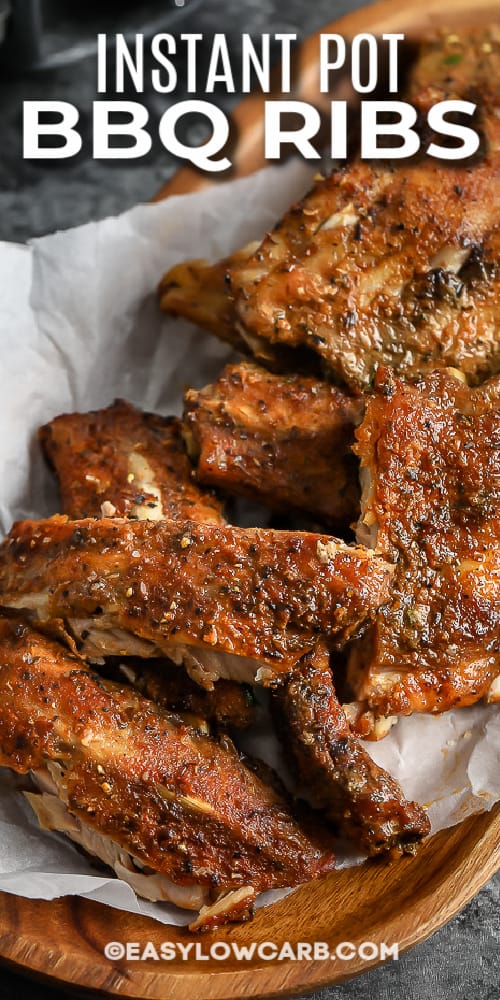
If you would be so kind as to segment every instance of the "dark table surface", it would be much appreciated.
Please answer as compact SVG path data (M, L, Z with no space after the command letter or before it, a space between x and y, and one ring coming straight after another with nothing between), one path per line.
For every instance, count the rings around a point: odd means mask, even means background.
M81 59L39 70L24 71L0 77L0 239L19 241L122 211L141 200L148 200L174 172L178 164L164 150L157 150L139 165L123 161L111 165L94 162L87 151L73 163L23 163L21 148L21 101L37 98L67 99L78 106L89 127L85 112L95 95L95 60L91 54ZM472 1000L493 1000L500 997L500 978L498 974L500 878L498 874L455 919L431 938L392 963L369 972L347 984L325 989L312 995L320 1000L361 1000L403 998L407 1000ZM190 12L187 0L183 12L182 30L206 33L225 30L236 52L241 33L295 31L302 37L359 4L345 0L246 0L206 0ZM113 3L86 3L84 15L68 13L75 5L53 4L46 51L56 52L72 46L98 31L121 31L127 28L164 30L174 4L150 0L142 4ZM4 971L0 980L0 1000L16 1000L19 996L40 1000L52 998L60 992L33 982L20 975ZM144 97L153 116L163 111L165 98L150 92ZM220 102L227 107L232 102L221 97ZM183 98L180 89L174 98Z

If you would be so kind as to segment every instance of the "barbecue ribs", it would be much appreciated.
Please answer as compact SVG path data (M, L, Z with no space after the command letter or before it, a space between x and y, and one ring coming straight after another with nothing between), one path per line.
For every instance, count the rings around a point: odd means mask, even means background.
M162 310L171 315L182 317L208 330L243 353L250 353L245 340L238 333L235 325L232 301L227 294L226 276L229 266L240 261L246 261L259 244L256 242L247 246L233 255L214 264L204 260L193 260L178 264L165 274L160 283L158 291Z
M103 410L82 414L78 413L61 415L40 429L39 435L46 457L58 476L61 495L62 512L75 519L102 515L154 520L172 519L191 520L215 524L224 524L221 506L213 494L201 490L192 480L192 467L184 448L180 421L173 417L166 418L138 410L122 400L116 400L114 404Z
M195 724L208 731L208 727L214 727L217 731L231 728L246 729L255 723L255 700L252 689L248 685L222 679L218 680L212 690L206 690L192 680L187 673L171 661L164 658L160 660L129 658L125 660L111 657L98 671L111 679L129 683L146 697L167 710L189 714Z
M396 782L372 762L353 737L349 735L349 753L341 753L341 741L348 729L344 716L342 729L339 722L342 711L335 698L328 669L327 652L320 646L311 656L300 674L300 684L286 678L282 694L276 698L283 707L283 730L287 743L290 739L298 757L299 769L315 782L317 796L322 803L325 795L330 802L329 814L343 834L352 838L371 854L399 845L408 850L426 830L425 818L414 805L409 806ZM126 662L107 663L101 670L120 679L124 677L145 695L163 708L187 712L190 725L207 732L207 720L213 719L218 728L232 724L248 726L254 717L248 702L247 689L231 682L219 680L211 693L203 690L168 661L147 661L128 658ZM268 406L281 423L280 408L293 420L294 404L299 404L299 417L309 406L316 418L313 442L325 423L330 434L341 438L338 427L347 424L351 436L354 416L358 416L359 405L344 398L339 391L307 380L278 379L249 365L227 370L222 382L234 379L234 391L246 429L250 433L251 398L247 401L240 398L246 375L258 399L267 393ZM296 732L297 726L308 718L311 711L316 713L316 731L321 744L326 734L337 734L335 763L317 747L318 761L330 760L330 766L322 769L310 752L303 760L300 756L300 736ZM128 440L123 441L121 421L116 421L116 407L105 413L109 447L120 455L130 447ZM66 466L78 428L78 420L86 424L88 417L76 415L70 418L73 434L63 440L57 455L59 465ZM282 462L283 476L297 470L301 449L293 446L293 433L288 463ZM353 767L359 761L363 762L363 793L352 778ZM277 402L271 390L275 384L283 389ZM311 688L322 693L322 702L309 696ZM89 451L87 447L81 469L82 478ZM307 452L309 463L312 458L312 443ZM327 461L325 457L321 471L327 473ZM263 409L256 406L255 420ZM67 502L71 508L71 498L66 490ZM267 436L272 441L272 424ZM330 691L324 686L329 677ZM94 447L100 446L97 435ZM145 446L145 459L150 460ZM286 469L294 463L294 470ZM347 820L353 814L355 821Z
M387 599L393 567L377 555L324 535L172 522L130 521L107 519L72 521L59 515L44 521L27 521L16 524L0 549L0 602L5 606L29 609L40 622L64 622L77 639L85 656L111 655L167 656L185 663L193 677L208 686L221 675L241 681L266 683L290 668L324 635L332 644L341 644L367 626L381 602Z
M363 410L360 401L347 396L335 387L309 377L273 375L256 365L245 363L226 367L214 384L200 391L190 390L186 393L184 416L189 453L197 465L197 478L199 482L225 490L229 494L245 495L278 510L298 510L307 512L333 526L344 529L355 519L360 504L356 463L351 452L355 426L361 419Z
M445 34L422 44L405 96L424 114L432 104L445 99L467 99L478 106L473 123L481 135L480 154L473 165L429 160L399 165L356 161L319 182L300 204L294 205L249 258L244 252L227 262L227 295L233 302L233 325L257 358L268 364L279 350L300 348L317 357L328 373L357 391L370 387L377 364L387 364L409 379L443 365L461 368L472 383L500 370L499 314L500 184L500 33L495 26L462 36ZM182 296L177 297L176 312L182 312Z
M327 651L320 646L314 653L308 656L272 695L283 743L291 752L299 777L315 804L323 808L336 831L372 856L393 849L412 854L421 839L430 832L429 820L418 803L407 801L396 781L373 761L350 730L345 714L336 697Z
M423 815L418 825L414 806L409 807L396 783L370 761L355 739L350 737L350 755L337 754L335 776L332 780L332 767L316 775L316 784L331 799L330 784L337 782L343 792L342 807L344 812L361 813L364 824L361 838L357 826L349 826L336 810L336 828L355 839L371 853L389 849L396 844L405 845L416 842L421 833ZM207 732L207 719L215 717L216 725L249 724L252 716L246 700L245 689L231 682L219 680L211 693L203 690L168 661L129 659L125 662L106 663L100 670L128 681L162 707L190 713L188 718L189 724ZM353 413L358 415L359 405L344 398L339 391L310 381L289 379L290 390L287 383L250 366L228 370L228 377L233 376L237 400L241 394L242 382L246 374L255 388L254 395L261 398L266 387L269 409L288 412L290 424L293 418L293 403L300 403L302 413L308 403L318 411L315 426L316 432L329 420L330 434L350 417L349 430L352 436ZM298 720L306 718L313 704L307 696L306 675L314 689L323 691L328 671L324 664L326 653L321 646L311 656L300 685L285 680L284 694L278 699L284 706L284 732L299 746L293 730ZM121 455L131 447L127 437L123 440L122 422L116 419L116 407L105 412L108 450ZM331 689L331 701L325 704L317 726L320 736L322 726L333 733L338 730L341 711ZM64 470L78 434L78 422L88 423L88 416L75 416L62 419L71 421L72 435L64 438L56 458ZM364 761L364 774L369 771L370 783L366 779L361 809L356 784L352 779L352 764L358 758ZM277 407L270 388L275 384L283 386ZM80 478L84 478L90 447L89 443L80 466ZM247 415L246 426L250 432L251 399L246 406L238 399ZM384 811L384 837L381 822L376 823L374 817L381 815L382 803ZM292 447L289 464L295 454L295 473L300 452ZM292 707L289 703L292 690L296 697ZM326 474L328 465L325 458L322 471ZM142 454L149 461L146 444ZM171 510L175 494L168 498ZM335 710L329 720L328 713L332 706ZM100 447L98 435L93 447ZM312 674L317 663L318 677ZM65 493L70 508L72 498ZM312 444L307 455L311 461ZM331 817L335 811L333 807L329 810ZM287 473L283 461L283 476ZM303 771L309 763L305 759ZM88 501L86 506L94 513ZM268 438L273 439L270 428Z
M61 831L111 867L145 898L169 901L194 910L226 893L245 889L248 906L257 892L273 887L296 885L329 871L335 862L332 853L297 824L283 798L242 763L236 752L187 727L180 716L167 713L129 688L105 681L89 670L81 660L19 620L0 618L0 764L23 774L32 773L39 792L27 795L43 827Z
M45 454L59 480L63 513L72 518L102 516L103 512L140 520L158 520L166 516L209 523L225 523L219 504L211 494L203 491L192 479L193 470L184 449L178 420L140 412L126 402L118 401L100 412L66 414L58 417L42 428L39 434ZM169 661L152 662L136 660L125 665L107 664L109 675L122 680L126 677L138 690L167 709L186 712L199 717L200 725L211 723L223 728L230 726L245 728L253 719L252 695L249 688L223 679L210 693L193 682L186 673Z
M412 386L398 379L387 369L378 369L374 396L368 400L365 419L357 432L357 449L365 481L358 538L371 543L387 558L397 560L390 601L378 611L373 629L353 650L348 674L356 698L367 708L358 724L359 732L370 731L375 717L425 712L441 712L450 708L468 705L487 695L500 670L500 376L473 390L448 373L439 370Z

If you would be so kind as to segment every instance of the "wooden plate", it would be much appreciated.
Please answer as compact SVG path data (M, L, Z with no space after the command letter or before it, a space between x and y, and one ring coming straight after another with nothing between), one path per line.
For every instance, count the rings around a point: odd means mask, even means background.
M246 962L207 960L144 961L108 960L104 955L104 944L110 940L137 942L141 948L150 940L158 951L163 941L185 942L190 939L186 931L74 897L51 901L31 900L4 893L0 895L0 958L9 965L51 982L120 997L165 1000L228 1000L241 997L283 996L346 979L378 964L379 959L254 961ZM341 942L399 945L400 953L426 938L456 914L500 867L500 804L489 813L474 817L434 836L416 858L371 862L357 868L332 874L318 883L311 883L269 909L258 912L252 924L225 928L200 940L205 953L213 941L243 944L266 942L326 942L332 951ZM491 20L500 15L499 0L479 0L472 13L470 0L409 0L387 0L347 16L324 29L351 36L360 31L379 33L393 30L417 34L430 27L448 22L455 30L459 24ZM240 137L234 174L242 177L262 165L262 96L243 100L235 115ZM301 52L301 91L305 99L313 99L318 45L316 36L304 43ZM158 198L202 188L212 182L191 169L184 169L159 193Z

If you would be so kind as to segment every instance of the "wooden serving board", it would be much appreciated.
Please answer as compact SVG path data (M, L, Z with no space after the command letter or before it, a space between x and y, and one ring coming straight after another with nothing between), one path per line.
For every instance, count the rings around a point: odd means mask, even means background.
M107 960L102 949L109 940L138 942L142 948L150 940L159 951L162 941L183 942L193 939L186 931L72 896L49 902L0 893L0 959L10 966L52 983L137 1000L231 1000L242 997L284 996L349 978L378 964L378 960L264 961L243 962L211 960L143 961ZM490 812L469 819L432 837L415 858L376 861L332 874L322 881L308 884L273 907L259 911L251 924L223 928L200 939L206 954L212 941L234 942L243 945L252 942L327 942L331 951L342 941L398 944L400 953L426 938L454 916L500 868L500 804ZM454 31L461 24L500 19L500 0L452 0L387 0L350 14L322 30L339 32L348 38L363 30L379 34L392 30L416 35L436 25L449 25ZM262 118L264 97L254 95L242 101L234 116L240 137L233 176L244 176L263 165ZM303 43L300 56L301 95L314 101L318 46L317 35ZM160 198L196 190L215 182L186 167L156 197Z

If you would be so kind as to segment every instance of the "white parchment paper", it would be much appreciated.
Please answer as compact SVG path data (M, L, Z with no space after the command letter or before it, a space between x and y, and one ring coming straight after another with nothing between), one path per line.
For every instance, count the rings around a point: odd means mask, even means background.
M37 427L60 412L106 406L118 395L146 408L166 413L180 413L185 384L200 386L213 379L228 356L228 348L188 324L161 316L154 291L163 271L188 256L215 259L261 235L309 184L312 172L302 164L293 164L266 170L252 177L157 205L139 206L123 215L36 240L28 248L0 243L0 421L0 533L8 531L15 518L47 516L58 511L55 487L43 463L35 437ZM469 815L490 808L500 797L500 714L497 707L480 705L438 717L416 716L401 720L385 740L368 746L374 758L398 777L407 796L427 805L434 831L453 825ZM190 915L166 904L153 904L139 899L125 883L102 874L61 836L40 831L13 775L0 769L0 890L40 899L78 893L121 909L148 914L165 923L187 924ZM279 766L279 751L269 734L257 732L251 736L252 751ZM340 855L340 867L361 859Z

